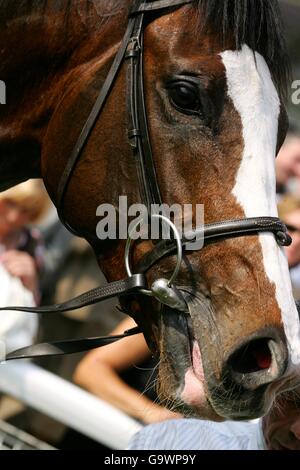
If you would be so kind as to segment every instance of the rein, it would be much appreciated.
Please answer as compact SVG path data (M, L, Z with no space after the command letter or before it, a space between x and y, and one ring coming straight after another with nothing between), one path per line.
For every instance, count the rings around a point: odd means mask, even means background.
M224 240L238 237L255 235L266 232L273 233L279 245L286 246L292 242L284 224L280 219L272 217L260 217L237 220L229 220L203 226L188 234L182 239L173 223L163 215L153 213L152 218L156 217L170 226L173 233L172 239L157 242L151 252L147 253L137 267L138 273L132 274L129 261L131 242L130 233L125 252L125 261L128 277L123 280L110 283L108 285L96 288L64 303L46 307L27 308L23 307L2 307L0 311L10 310L42 314L61 313L97 303L113 297L120 297L136 294L151 296L164 305L180 311L187 311L187 305L181 293L175 286L175 281L179 271L182 259L182 249L193 241L202 240L204 246ZM57 208L60 219L65 226L76 235L80 235L66 220L64 214L64 202L69 183L84 148L104 107L124 60L128 61L129 73L130 121L132 126L128 133L129 142L137 162L137 170L141 199L147 207L150 215L152 204L160 206L162 202L153 159L148 127L144 95L143 75L143 40L145 15L156 10L166 15L167 9L191 4L194 0L156 0L148 2L140 0L135 0L129 16L128 25L122 41L113 63L88 119L83 128L63 173L57 191ZM126 337L141 333L139 327L126 331L123 335L72 340L38 344L23 348L8 354L6 360L59 355L85 351L109 344ZM157 279L149 289L145 275L152 267L164 258L173 254L177 250L177 262L175 270L170 280Z

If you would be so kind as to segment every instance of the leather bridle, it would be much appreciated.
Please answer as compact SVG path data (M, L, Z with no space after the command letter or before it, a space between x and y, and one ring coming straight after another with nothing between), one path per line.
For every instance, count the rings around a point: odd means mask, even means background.
M76 166L107 100L123 63L127 60L129 69L130 128L128 136L137 164L137 171L141 201L146 205L149 214L165 221L172 228L174 238L156 243L152 250L142 260L137 267L138 274L132 274L129 264L130 238L126 250L126 265L128 276L125 280L113 282L105 286L99 287L65 303L47 307L26 308L20 307L6 307L1 309L45 314L73 310L100 302L112 297L123 297L132 294L149 294L162 304L177 310L186 310L186 303L174 283L181 263L182 249L186 244L203 236L204 246L226 239L269 232L274 234L279 245L286 246L292 243L286 227L280 219L271 217L262 217L222 221L200 227L184 238L180 238L175 226L162 215L153 213L153 205L161 205L162 201L153 159L145 106L143 76L143 43L145 19L150 12L157 12L161 15L166 14L172 9L191 3L195 0L155 0L151 1L135 0L130 12L127 29L106 79L93 108L83 128L65 168L58 187L57 198L57 206L60 219L69 230L77 235L83 236L69 225L64 215L64 203L69 184ZM134 328L119 336L102 337L45 343L24 348L7 355L6 360L65 354L89 350L140 332L139 328ZM145 275L149 269L165 257L173 254L177 250L177 265L171 280L160 279L154 282L149 290Z

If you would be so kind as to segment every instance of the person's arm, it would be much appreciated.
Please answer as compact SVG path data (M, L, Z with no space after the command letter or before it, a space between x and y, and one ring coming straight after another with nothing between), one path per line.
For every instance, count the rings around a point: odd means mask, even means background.
M75 371L73 378L75 383L102 399L117 407L129 415L146 423L152 423L169 419L173 419L180 416L154 403L148 398L129 386L120 378L119 374L132 366L142 362L150 356L150 352L142 334L127 338L102 348L99 348L87 354L78 365ZM136 326L133 320L129 318L120 323L116 329L111 333L115 335L123 333L126 330Z

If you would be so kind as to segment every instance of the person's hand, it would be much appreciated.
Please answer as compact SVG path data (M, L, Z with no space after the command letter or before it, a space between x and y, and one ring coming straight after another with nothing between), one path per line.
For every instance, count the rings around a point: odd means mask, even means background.
M160 422L167 420L176 419L182 418L183 416L181 414L173 412L161 406L153 404L151 404L151 406L143 412L143 416L142 419L145 424L152 424Z
M277 182L282 185L285 185L290 178L300 178L300 137L296 136L288 138L278 154L276 161L276 174Z
M36 294L38 287L38 280L37 271L34 259L27 253L25 252L14 250L9 250L0 256L0 260L8 272L13 276L19 278L25 287L32 292Z
M269 413L264 417L262 422L264 438L268 449L271 450L300 450L300 401L296 394L292 392L291 394L283 394L273 406Z

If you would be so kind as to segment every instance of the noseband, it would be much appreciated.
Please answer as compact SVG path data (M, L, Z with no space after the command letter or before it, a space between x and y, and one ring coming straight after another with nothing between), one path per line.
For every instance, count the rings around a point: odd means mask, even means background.
M125 262L128 278L122 281L117 281L95 289L67 302L48 307L27 308L19 307L6 307L0 309L39 313L65 312L97 303L112 297L120 297L136 293L152 296L162 304L177 310L186 311L186 304L180 292L174 284L180 268L182 257L182 250L187 243L203 238L204 246L226 239L258 234L264 232L273 233L279 245L287 246L292 242L286 227L280 219L271 217L260 217L218 222L199 228L181 239L174 224L162 214L152 214L169 225L173 233L172 240L161 240L142 260L137 267L138 274L132 274L130 263L131 233L129 236L125 252ZM193 0L163 0L149 1L135 0L130 12L127 29L110 70L88 119L83 128L61 178L57 194L57 209L61 222L74 234L82 236L66 220L64 213L64 203L68 186L83 150L103 109L124 61L128 62L129 73L130 129L127 136L137 164L137 171L141 201L146 205L149 214L153 213L153 206L161 206L162 201L154 163L149 135L144 95L143 68L143 47L145 19L149 13L157 12L162 15L167 14L170 10L193 2ZM6 360L73 353L92 349L140 332L139 328L134 328L119 336L90 338L34 345L8 354ZM145 273L165 257L173 254L177 251L177 265L170 280L158 279L148 288Z

